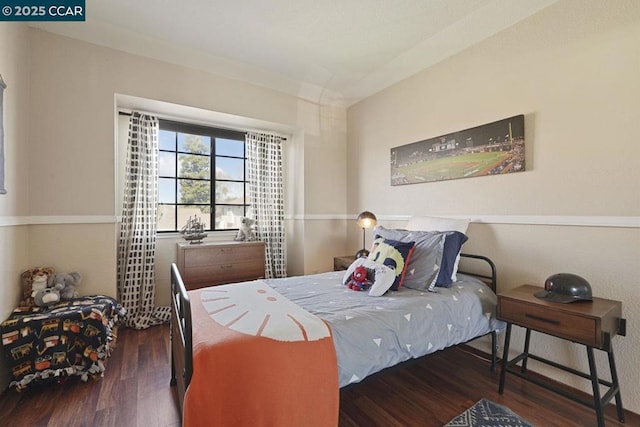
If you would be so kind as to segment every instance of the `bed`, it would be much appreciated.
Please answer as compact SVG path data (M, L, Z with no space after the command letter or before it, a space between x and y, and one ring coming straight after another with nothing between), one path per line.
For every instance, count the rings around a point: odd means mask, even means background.
M356 292L345 287L345 271L279 279L268 279L187 291L175 263L171 267L172 305L171 337L172 353L172 385L176 385L184 425L205 425L214 419L221 425L337 425L339 389L398 363L488 335L492 341L491 370L496 368L496 335L506 326L495 317L496 268L492 261L485 256L458 253L477 273L457 271L456 281L446 286L433 289L402 289L373 298L366 292ZM316 318L316 323L300 314L298 328L305 331L300 339L288 337L263 338L261 342L236 347L249 333L229 332L239 323L248 323L246 313L256 306L255 295L267 301L286 300L283 311L294 310L289 303ZM266 342L279 341L285 347L275 351L266 349ZM269 335L269 325L262 324L260 332Z

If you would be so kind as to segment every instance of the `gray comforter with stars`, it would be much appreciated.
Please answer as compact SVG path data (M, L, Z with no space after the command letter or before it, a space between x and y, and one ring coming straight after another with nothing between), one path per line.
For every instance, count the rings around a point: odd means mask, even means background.
M370 297L367 292L352 291L342 284L344 273L339 271L281 279L270 279L264 280L274 289L303 308L328 322L331 326L339 367L339 382L341 387L360 381L369 375L412 358L419 357L467 341L495 330L504 330L505 324L495 318L497 297L488 286L475 278L458 273L458 281L449 288L436 288L437 292L428 292L402 288L396 292L388 292L380 297Z

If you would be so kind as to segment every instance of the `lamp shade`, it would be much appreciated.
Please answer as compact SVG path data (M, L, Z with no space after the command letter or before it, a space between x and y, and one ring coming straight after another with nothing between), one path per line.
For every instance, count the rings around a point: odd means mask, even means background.
M364 229L365 228L370 228L374 227L377 223L377 219L375 215L371 212L367 211L363 211L363 212L359 214L357 218L357 222L358 226Z

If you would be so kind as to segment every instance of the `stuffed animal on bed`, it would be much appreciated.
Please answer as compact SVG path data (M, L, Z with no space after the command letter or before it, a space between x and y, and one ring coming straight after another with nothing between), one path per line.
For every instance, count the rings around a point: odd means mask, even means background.
M352 281L354 276L362 278L362 269L358 275L354 274L359 267L364 268L366 272L366 279L368 282L369 296L379 297L385 294L391 287L396 277L395 270L382 264L379 264L367 258L358 258L347 269L343 277L342 284L348 286Z
M368 289L371 285L371 281L367 279L367 269L363 266L359 266L355 268L355 269L347 285L350 289L358 291L364 291Z
M36 267L23 272L21 276L23 291L23 297L19 305L22 307L28 307L36 305L34 298L38 291L46 288L48 279L53 273L54 269L50 267Z
M247 217L242 217L239 229L235 239L237 241L252 241L256 239L254 229L255 220Z
M68 300L79 296L77 289L81 279L80 273L76 272L70 273L57 273L52 275L47 282L48 287L57 289L62 300Z

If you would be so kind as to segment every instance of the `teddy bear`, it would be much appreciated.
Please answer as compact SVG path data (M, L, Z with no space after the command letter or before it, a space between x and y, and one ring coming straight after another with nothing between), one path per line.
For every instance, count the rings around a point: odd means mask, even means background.
M368 289L371 285L371 281L367 277L367 269L363 266L359 266L355 268L355 269L350 279L347 284L350 289L358 291L363 291Z
M239 229L235 239L237 241L242 241L244 240L248 241L252 241L256 239L254 229L255 220L247 217L242 217L241 220Z
M23 291L23 297L19 305L23 307L28 307L36 305L34 298L37 292L46 288L48 279L53 273L54 269L50 267L36 267L25 271L21 274L21 278Z
M81 279L80 273L76 272L70 273L58 273L51 275L47 283L48 287L58 289L61 300L68 300L79 296L77 289Z
M35 304L40 307L47 307L56 303L60 301L61 299L59 290L56 288L50 288L48 287L37 291L34 298Z

